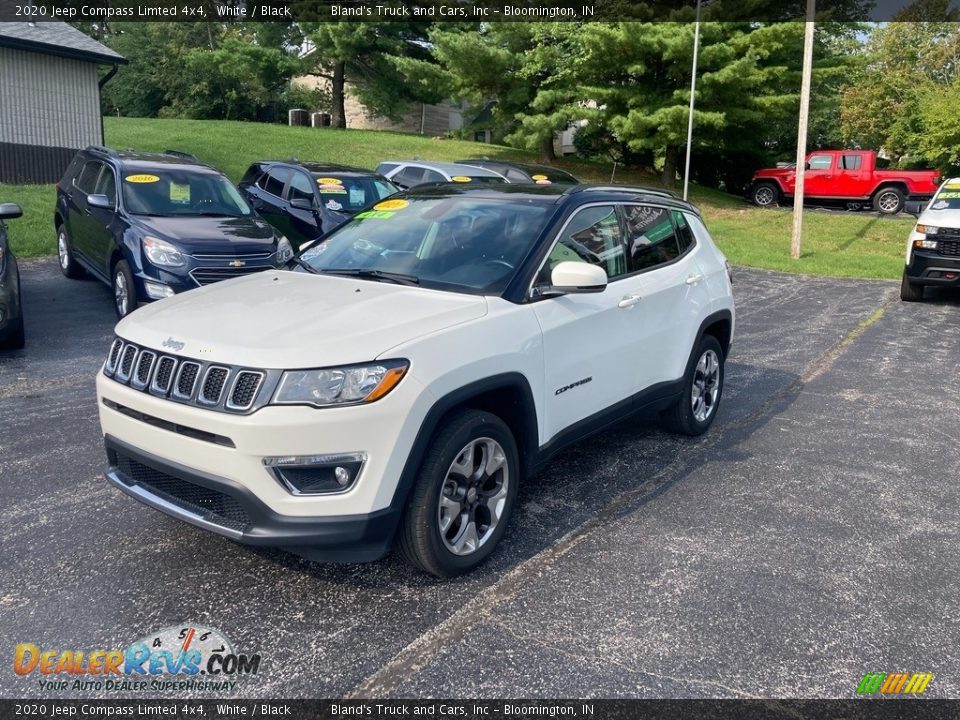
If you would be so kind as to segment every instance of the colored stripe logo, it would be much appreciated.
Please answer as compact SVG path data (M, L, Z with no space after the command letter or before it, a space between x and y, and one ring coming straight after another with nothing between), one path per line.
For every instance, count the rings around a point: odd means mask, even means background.
M919 695L923 693L934 677L932 673L866 673L857 688L856 693L862 695Z

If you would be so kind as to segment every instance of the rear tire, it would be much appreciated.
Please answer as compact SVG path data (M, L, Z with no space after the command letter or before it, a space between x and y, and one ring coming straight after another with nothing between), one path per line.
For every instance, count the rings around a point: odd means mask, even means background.
M431 442L420 470L398 533L397 550L411 565L442 578L451 578L471 571L490 556L504 533L515 502L520 472L519 454L512 432L501 419L490 413L469 409L457 413L444 423Z
M60 224L57 228L58 260L62 272L67 278L74 279L79 279L85 276L85 270L78 264L74 256L69 235L64 224Z
M691 355L683 383L683 392L675 405L665 411L662 416L666 428L675 433L693 436L701 435L709 428L717 414L721 398L725 376L725 360L722 348L718 340L713 335L704 335Z
M924 300L924 286L910 282L906 270L904 270L901 283L900 296L901 300L905 302L919 302Z
M905 202L904 194L898 188L892 187L886 187L879 190L875 195L873 199L873 205L875 210L882 214L894 215L899 213L903 210Z
M133 276L126 261L121 259L115 266L113 273L113 280L112 285L114 293L115 309L118 318L121 319L125 317L138 307L138 300Z
M5 350L18 350L24 348L25 344L25 333L22 315L8 328L5 335L0 338L0 349Z
M753 186L750 192L750 199L753 204L759 207L771 207L779 203L780 197L780 193L779 189L774 183L766 182L759 182Z

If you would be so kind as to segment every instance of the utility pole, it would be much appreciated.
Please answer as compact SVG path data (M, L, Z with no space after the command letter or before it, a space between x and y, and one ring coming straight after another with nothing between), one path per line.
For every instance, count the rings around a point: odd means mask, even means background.
M793 219L791 242L791 258L795 260L800 259L801 251L806 153L813 47L815 23L815 0L807 0L800 105L798 132Z
M696 83L698 63L698 56L700 25L701 0L697 0L695 29L693 50L692 73L689 108L686 152L684 176L683 197L684 202L688 199L688 193L691 158Z

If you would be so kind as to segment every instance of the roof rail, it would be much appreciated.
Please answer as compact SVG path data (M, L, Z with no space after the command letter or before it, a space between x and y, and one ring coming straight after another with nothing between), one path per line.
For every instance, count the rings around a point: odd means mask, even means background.
M199 163L200 161L195 155L188 153L180 151L167 149L168 150L164 150L163 154Z
M119 153L115 149L100 145L90 145L87 149L102 153L112 157L118 157Z
M581 191L588 192L622 192L651 195L675 199L679 199L676 194L667 190L642 186L607 185L601 186L592 186L582 187Z

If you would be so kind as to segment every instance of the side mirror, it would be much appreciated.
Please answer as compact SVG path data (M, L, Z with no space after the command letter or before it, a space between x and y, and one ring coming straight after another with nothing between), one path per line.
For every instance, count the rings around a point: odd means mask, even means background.
M314 203L309 200L305 198L296 198L289 201L290 207L292 208L309 211L314 209Z
M923 211L925 203L922 201L911 200L906 202L904 206L904 211L908 214L919 217Z
M23 213L19 205L12 203L2 203L0 206L0 220L13 219L21 217Z
M553 290L565 293L592 293L601 292L606 288L608 280L605 270L598 266L582 262L567 261L559 263L551 272L551 282Z
M87 203L90 208L113 209L114 207L113 202L106 195L100 194L91 194L87 196Z

